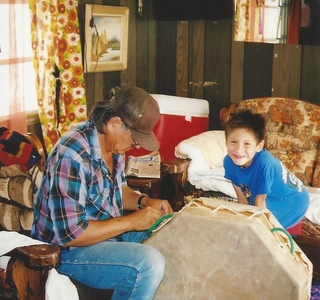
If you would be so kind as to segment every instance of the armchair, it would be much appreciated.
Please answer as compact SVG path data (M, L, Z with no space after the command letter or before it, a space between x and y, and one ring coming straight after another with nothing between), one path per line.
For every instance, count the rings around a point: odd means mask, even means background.
M29 157L22 155L11 155L18 152L12 151L6 142L10 139L6 134L6 131L2 131L1 144L7 150L12 153L7 152L1 157L7 160L16 159L15 163L21 162L21 166L16 165L2 166L0 170L0 228L2 231L19 232L28 235L32 220L32 198L37 178L43 167L45 158L43 149L40 140L33 134L17 135L19 142L15 141L14 144L19 145L20 149L25 149ZM45 284L47 280L50 269L58 266L60 262L60 251L59 247L43 244L24 246L15 248L7 253L1 253L1 256L5 255L8 260L6 267L0 268L0 299L28 299L41 300L45 299ZM26 166L31 162L35 164L28 170ZM33 150L36 149L36 155ZM5 243L2 239L1 243Z
M6 254L6 255L11 257L5 270L0 268L0 270L2 281L0 285L0 299L26 299L41 300L45 299L45 284L47 280L50 269L58 266L60 262L60 250L58 247L44 244L45 245L33 245L18 247Z
M12 134L5 128L0 128L0 299L5 300L13 299L28 300L44 300L46 297L46 291L45 287L50 274L51 269L57 267L60 263L60 247L44 244L39 244L17 247L7 252L2 252L3 245L7 243L1 233L17 233L17 236L29 237L33 218L33 196L40 184L45 161L45 152L38 137L30 133L22 135L18 133ZM77 289L79 300L94 299L110 299L112 295L112 290L101 290L91 288L71 279L71 281ZM8 140L11 138L13 138L9 144Z

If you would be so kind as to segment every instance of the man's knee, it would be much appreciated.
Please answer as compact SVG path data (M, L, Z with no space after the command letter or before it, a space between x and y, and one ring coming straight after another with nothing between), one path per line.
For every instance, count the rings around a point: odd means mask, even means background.
M150 246L145 245L145 261L148 265L147 269L155 276L161 280L162 280L163 276L164 276L165 264L165 260L162 254L156 249Z

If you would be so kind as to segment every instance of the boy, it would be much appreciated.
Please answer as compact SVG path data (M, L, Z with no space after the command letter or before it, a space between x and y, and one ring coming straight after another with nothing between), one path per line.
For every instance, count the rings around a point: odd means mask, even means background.
M238 201L240 203L264 207L270 210L284 228L289 228L297 224L304 216L309 204L309 196L305 187L301 181L284 166L280 160L276 158L264 148L265 128L265 120L262 115L253 113L249 110L243 110L232 115L226 125L225 133L226 139L227 155L224 159L225 177L231 181L237 195Z

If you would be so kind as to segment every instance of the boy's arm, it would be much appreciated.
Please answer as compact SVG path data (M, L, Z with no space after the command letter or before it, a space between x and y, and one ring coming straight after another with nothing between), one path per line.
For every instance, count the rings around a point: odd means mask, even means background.
M259 194L261 195L257 195L255 198L255 206L259 207L266 208L266 202L265 200L267 196L267 194Z
M244 195L243 194L240 188L241 187L239 187L232 183L232 184L237 196L238 202L242 204L248 204L248 202Z

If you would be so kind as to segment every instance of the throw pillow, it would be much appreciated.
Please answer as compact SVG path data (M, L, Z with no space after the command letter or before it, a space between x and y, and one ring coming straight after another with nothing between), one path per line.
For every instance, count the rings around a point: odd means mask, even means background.
M15 131L11 131L5 127L0 127L0 165L9 166L13 164L17 164L21 166L22 170L26 171L34 165L41 160L41 156L30 141L23 135Z
M16 231L31 230L31 228L33 220L33 211L32 209L20 208L19 207L4 203L0 203L0 225L3 229L12 231Z

